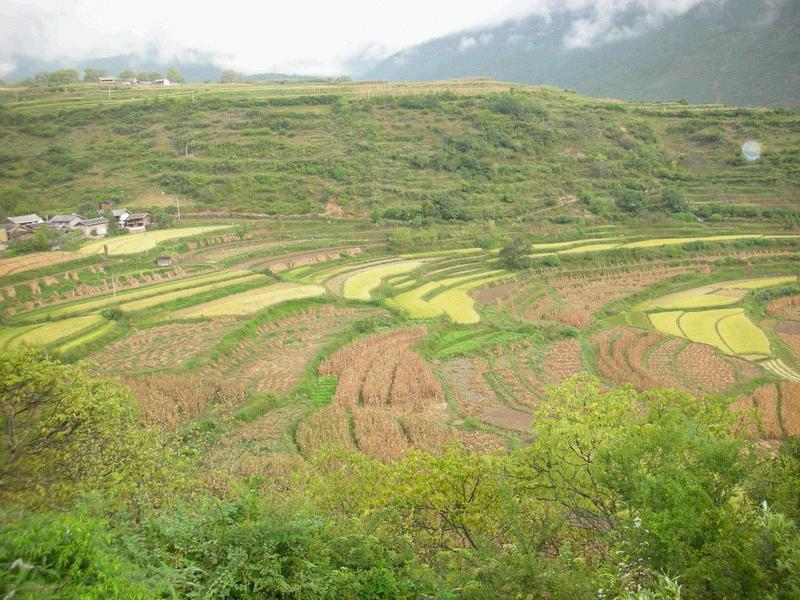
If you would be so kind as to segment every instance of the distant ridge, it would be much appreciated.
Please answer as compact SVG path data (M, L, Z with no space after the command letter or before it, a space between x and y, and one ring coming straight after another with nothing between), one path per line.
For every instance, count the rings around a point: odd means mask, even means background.
M488 28L449 35L400 51L361 75L368 79L406 80L421 81L476 76L488 76L503 81L553 85L574 90L586 95L639 100L687 100L694 103L722 103L744 105L800 106L800 0L707 0L685 14L639 36L585 48L567 48L563 41L576 19L587 16L579 12L560 12L547 21L539 17L530 17ZM622 17L623 25L641 15L631 11Z
M86 68L103 69L110 75L115 75L124 70L131 69L137 72L153 72L164 73L167 69L176 68L188 82L218 81L223 68L211 56L201 52L189 52L178 58L167 60L161 57L156 49L151 49L144 52L79 60L45 60L28 56L11 56L11 62L15 65L15 69L3 77L4 81L17 82L43 71L53 71L61 69L74 69L80 72Z

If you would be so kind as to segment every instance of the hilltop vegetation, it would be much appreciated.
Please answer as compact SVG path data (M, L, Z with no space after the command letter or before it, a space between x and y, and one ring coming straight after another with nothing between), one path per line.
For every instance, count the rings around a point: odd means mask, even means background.
M785 218L792 210L800 182L797 114L775 110L598 101L547 88L503 85L479 80L418 86L370 84L271 86L186 86L172 90L106 90L85 85L65 89L63 94L29 90L16 100L13 92L3 91L0 119L3 143L2 213L26 212L31 205L44 212L94 211L99 199L115 198L127 205L171 204L180 196L186 210L227 211L280 215L319 214L417 222L487 219L598 218L647 212L692 212L699 216ZM751 164L742 157L741 145L750 138L763 143L763 158ZM665 202L665 193L673 187L686 202Z

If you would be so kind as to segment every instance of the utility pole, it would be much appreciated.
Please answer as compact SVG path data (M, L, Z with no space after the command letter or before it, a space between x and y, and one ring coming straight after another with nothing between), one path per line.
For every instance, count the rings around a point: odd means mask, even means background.
M179 197L176 196L177 212L177 217L179 221L181 220L180 203Z

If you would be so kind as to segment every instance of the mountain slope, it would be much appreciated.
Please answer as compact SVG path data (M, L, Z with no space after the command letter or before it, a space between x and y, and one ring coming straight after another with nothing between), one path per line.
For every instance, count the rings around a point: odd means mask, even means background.
M414 86L358 83L185 86L117 89L81 84L64 89L0 90L0 130L4 144L0 156L0 214L30 214L32 206L49 214L93 211L100 200L112 198L129 207L162 204L171 195L180 196L184 208L293 215L331 212L360 217L384 216L411 221L439 214L448 219L540 219L546 216L584 215L587 207L600 215L621 201L660 203L663 189L678 186L697 210L716 204L754 216L762 209L796 209L800 182L800 116L786 110L749 109L597 100L551 88L470 79ZM753 139L763 144L763 158L749 163L742 156L742 143Z
M729 0L722 2L707 0L690 11L638 36L584 48L567 48L563 42L576 21L588 15L578 12L560 12L547 21L535 16L483 30L454 34L407 49L390 57L363 76L368 79L425 80L488 75L498 80L551 85L573 89L584 94L628 99L667 100L686 99L692 102L710 102L743 105L800 105L800 0ZM631 11L622 16L621 28L633 23L640 14Z

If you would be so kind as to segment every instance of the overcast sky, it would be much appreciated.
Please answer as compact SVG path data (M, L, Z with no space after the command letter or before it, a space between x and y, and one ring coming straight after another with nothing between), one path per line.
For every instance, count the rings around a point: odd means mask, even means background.
M255 2L244 0L208 3L196 0L140 0L135 2L112 0L0 0L0 78L13 67L10 57L19 54L44 58L78 60L128 53L156 46L169 58L193 49L212 54L225 66L252 73L270 71L331 75L343 72L347 57L364 52L382 57L407 46L449 33L536 13L545 15L556 7L593 8L592 16L577 23L568 44L585 45L601 41L614 31L614 16L631 4L645 9L655 27L665 18L679 14L701 0L509 0L333 0L323 1L299 0Z

